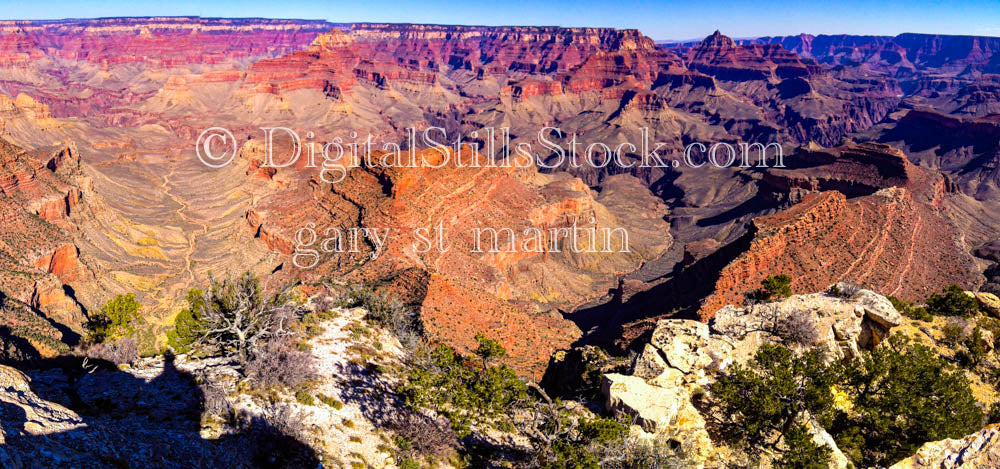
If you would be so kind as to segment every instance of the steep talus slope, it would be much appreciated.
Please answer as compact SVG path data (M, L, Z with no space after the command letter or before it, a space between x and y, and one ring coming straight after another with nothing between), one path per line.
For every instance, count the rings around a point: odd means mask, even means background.
M885 294L915 300L926 298L938 286L953 282L974 286L979 277L972 258L964 248L955 244L955 229L933 209L920 202L906 189L890 187L872 195L849 200L836 191L807 195L803 201L780 214L758 218L754 222L756 232L748 251L738 257L721 271L713 294L703 302L700 313L703 318L711 318L711 312L726 304L740 304L745 292L769 275L784 273L793 276L792 291L816 291L838 281L855 283Z
M793 276L793 291L815 291L838 281L855 283L883 294L920 301L943 284L956 283L971 287L981 283L978 268L955 223L950 220L950 207L969 202L947 178L913 165L899 149L877 144L862 144L821 153L825 160L819 165L796 169L771 169L764 179L780 192L806 190L803 201L782 212L753 220L752 239L747 250L721 270L713 294L703 301L699 314L704 319L724 304L740 304L744 293L768 275L783 273ZM805 151L804 158L817 158L817 154Z

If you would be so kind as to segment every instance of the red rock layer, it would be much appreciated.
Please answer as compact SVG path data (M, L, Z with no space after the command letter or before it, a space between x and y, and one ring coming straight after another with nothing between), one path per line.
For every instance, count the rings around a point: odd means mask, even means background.
M579 179L539 175L534 169L457 166L455 152L449 152L447 162L437 149L416 152L417 159L439 167L352 168L344 181L330 185L311 178L308 192L292 180L303 176L299 171L280 170L268 184L287 188L266 196L247 213L247 223L270 248L287 256L295 248L295 231L311 220L319 237L314 249L341 230L344 250L353 246L346 230L356 226L378 230L386 244L373 260L373 244L360 237L356 253L322 254L318 266L300 271L287 262L281 273L311 281L335 276L394 284L404 272L426 272L412 280L413 285L401 292L411 301L421 304L421 317L431 337L461 346L473 345L477 332L496 336L510 349L513 363L527 373L541 373L552 351L569 345L580 334L574 325L560 316L539 312L535 305L570 307L616 285L618 273L630 271L669 248L668 227L661 217L666 210L658 200L651 208L659 217L613 218ZM567 239L553 240L551 229L570 228L576 221L581 228L622 226L637 233L630 241L631 253L571 253ZM512 231L516 236L513 246L506 235L500 235L495 253L490 233L479 237L481 252L476 252L476 228ZM525 248L525 228L541 229L543 252L535 252L536 242ZM634 184L646 194L623 192L632 201L656 200L635 180ZM422 245L416 234L418 229L430 230L424 234L434 245ZM439 248L436 227L443 228L444 251ZM468 166L475 154L467 147L462 158ZM252 160L261 156L247 147L242 155ZM661 236L640 236L649 228ZM301 256L300 263L312 261L309 256ZM554 242L560 250L550 249Z
M732 39L716 32L691 49L686 58L689 67L724 80L742 81L749 80L765 80L771 78L791 78L821 73L821 69L815 60L802 58L777 44L760 45L756 44L739 46Z
M934 191L937 177L912 165L902 151L887 145L872 143L861 144L829 150L817 150L801 149L787 159L788 165L794 165L794 169L772 168L764 174L763 180L779 193L802 191L813 192L831 190L836 190L848 196L868 195L886 187L908 187L920 194L929 194ZM932 200L931 195L924 200Z
M80 189L72 184L78 170L79 161L71 148L50 148L27 152L0 139L0 294L23 306L16 314L21 319L7 318L1 323L12 328L15 335L26 332L18 329L23 323L44 324L44 317L75 327L83 322L82 311L63 286L89 279L91 275L78 258L78 251L66 232L74 225L67 220L72 209L82 196ZM64 339L61 333L50 327L39 329L32 325L32 332L25 337L36 342L59 341ZM40 342L35 345L40 349L55 351ZM35 320L27 320L36 311L43 313Z
M348 91L359 77L384 88L395 80L430 86L436 81L434 75L447 68L471 72L480 78L487 76L510 76L517 81L528 75L555 77L555 82L544 83L529 78L522 84L513 85L507 93L520 97L548 94L561 94L564 90L579 92L598 90L623 84L649 87L663 64L680 62L672 54L657 49L653 42L635 30L618 30L606 28L497 27L379 24L354 24L349 34L336 30L319 36L307 50L277 59L255 63L246 82L252 85L269 84L256 89L265 91L304 88Z
M792 291L798 293L821 290L838 281L852 282L883 294L919 301L948 283L958 283L966 287L973 287L979 276L972 257L954 241L957 234L952 225L927 203L916 200L912 192L902 188L888 188L871 195L848 200L842 193L834 191L808 194L801 203L775 215L754 219L754 237L749 248L721 271L715 286L715 293L703 301L699 314L705 320L710 319L718 309L727 304L742 304L744 293L754 288L767 276L782 273L793 276Z

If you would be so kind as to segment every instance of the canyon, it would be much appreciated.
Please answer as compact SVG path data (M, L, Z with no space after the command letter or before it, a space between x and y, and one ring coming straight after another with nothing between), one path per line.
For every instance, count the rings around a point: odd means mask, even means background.
M3 209L0 272L6 325L28 354L51 355L79 342L87 316L116 294L134 292L148 314L139 342L148 350L159 350L188 289L206 284L209 276L252 271L266 276L269 289L287 283L370 283L416 307L428 336L468 351L481 331L500 339L519 373L539 377L554 353L571 345L609 340L625 347L665 317L709 319L722 305L742 303L744 293L769 274L788 273L794 293L818 291L837 281L854 282L879 293L916 301L952 282L969 289L997 282L997 258L986 249L997 239L998 79L996 39L914 35L894 37L812 36L734 40L718 32L696 43L659 45L637 30L521 26L491 27L183 17L0 22L0 205ZM390 168L357 164L331 185L302 163L267 168L260 128L280 126L322 142L354 133L406 146L406 129L437 127L461 136L486 128L508 128L511 146L534 140L544 126L564 130L550 139L565 146L571 133L588 142L664 142L663 151L681 154L689 142L779 143L787 168L585 166ZM576 219L595 229L623 227L630 233L631 252L472 252L470 229L483 226L548 231L572 226ZM308 223L322 230L362 228L398 231L373 258L370 243L353 252L322 255L310 270L295 267L296 233ZM194 145L202 129L222 125L234 134L239 154L225 168L211 169L199 163ZM417 252L414 229L446 226L453 250ZM503 148L500 137L483 133L468 143ZM624 162L642 162L643 154L624 154ZM554 162L557 155L540 153L537 161ZM441 157L436 150L421 150L428 160Z

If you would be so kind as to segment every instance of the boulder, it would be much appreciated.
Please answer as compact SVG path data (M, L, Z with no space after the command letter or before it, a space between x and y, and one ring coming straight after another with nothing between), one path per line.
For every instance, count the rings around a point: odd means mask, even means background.
M670 366L686 374L696 369L704 367L711 363L711 358L701 350L708 340L709 330L707 325L697 321L685 320L677 321L662 321L658 323L651 339L650 344L661 352L666 363Z
M681 445L685 453L705 460L712 453L713 447L705 426L705 420L691 402L690 387L662 387L649 384L642 378L617 374L605 374L602 383L602 392L606 398L606 408L612 413L620 417L628 418L645 433L656 435L667 435Z
M676 416L681 405L686 396L679 394L680 389L671 389L650 385L641 377L616 374L606 374L602 383L602 392L606 398L606 407L608 411L620 416L631 418L633 422L647 432L654 433L666 431Z
M939 441L926 443L912 456L896 463L889 469L971 469L1000 467L1000 425L992 424L975 433L959 439L947 439Z
M656 348L649 344L646 344L642 352L636 360L632 370L632 375L638 377L649 380L658 377L667 370L669 366L660 355Z
M862 310L865 318L877 324L886 330L899 325L902 321L902 317L889 300L883 296L868 290L860 290L848 300Z
M706 392L715 376L733 363L744 363L752 358L762 344L782 342L783 327L791 323L801 328L803 323L815 325L816 333L812 344L789 344L794 348L802 349L814 346L826 350L829 358L858 355L861 348L869 348L879 343L902 318L886 298L871 291L843 286L837 290L851 294L818 293L792 296L776 302L748 307L725 306L716 312L710 325L696 321L673 319L660 320L633 366L631 375L607 374L603 376L602 389L608 411L630 417L643 431L671 438L701 457L700 462L716 451L708 437L704 419L692 403L692 397ZM832 468L848 467L848 461L829 434L815 420L807 422L816 443L828 446L833 450Z
M18 370L8 366L0 365L0 407L4 408L0 416L0 426L5 434L17 433L21 434L40 435L63 432L84 426L83 420L74 412L58 404L44 400L35 395L29 385L31 379Z
M1000 318L1000 298L991 293L983 292L975 292L974 295L979 305L979 309L993 317Z
M632 375L647 380L650 384L663 387L671 387L679 385L683 379L684 375L681 371L668 365L657 349L649 344L646 344L643 351L636 360L632 370Z
M980 343L988 352L993 350L994 346L994 334L989 330L981 328L979 329L980 335ZM966 321L962 331L962 336L966 338L970 339L978 326L977 321Z

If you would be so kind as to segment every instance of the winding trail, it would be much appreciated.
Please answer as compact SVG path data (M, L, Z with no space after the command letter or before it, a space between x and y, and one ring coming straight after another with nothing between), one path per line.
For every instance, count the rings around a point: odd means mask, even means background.
M918 213L911 236L908 255L905 266L900 273L896 288L890 292L890 295L896 296L903 287L903 283L912 267L914 255L916 248L917 236L920 231L922 224L922 218Z
M173 185L170 180L176 170L176 166L173 166L168 174L162 175L163 181L161 185L162 192L180 206L174 212L183 221L200 227L200 230L194 231L184 229L185 236L188 244L183 253L184 265L180 274L187 274L189 282L185 282L178 279L167 289L164 300L165 306L171 309L175 302L181 298L179 294L189 285L195 284L196 278L192 268L193 262L192 257L196 248L196 238L200 235L208 234L209 224L195 219L187 214L190 204L173 191Z

